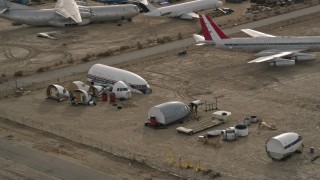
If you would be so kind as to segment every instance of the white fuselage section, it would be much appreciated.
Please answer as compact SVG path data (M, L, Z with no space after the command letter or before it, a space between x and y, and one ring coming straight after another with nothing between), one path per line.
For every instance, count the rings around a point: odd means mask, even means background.
M151 11L147 13L145 13L145 15L150 16L162 16L173 17L177 17L183 14L193 12L197 12L203 10L209 9L213 9L218 7L221 6L222 3L220 1L214 0L198 0L194 1L178 4L168 6L159 8Z
M18 23L33 26L56 26L61 27L69 25L86 25L90 23L97 23L111 21L118 21L122 20L129 19L139 14L139 10L137 6L132 4L128 4L124 5L104 6L93 6L89 7L85 6L80 8L80 12L82 20L82 22L78 23L74 21L70 18L66 18L56 13L54 9L10 9L4 13L0 14L0 18L4 18Z
M212 41L212 44L216 47L221 49L225 49L239 51L243 51L256 52L260 51L273 49L282 50L312 50L310 51L320 50L320 36L316 36L294 37L285 37L287 36L282 37L278 36L279 37L271 37L243 38L234 38Z

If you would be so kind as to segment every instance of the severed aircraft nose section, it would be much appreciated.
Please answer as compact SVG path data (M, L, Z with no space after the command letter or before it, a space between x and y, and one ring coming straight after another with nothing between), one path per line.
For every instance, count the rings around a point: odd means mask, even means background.
M139 14L140 12L140 10L135 4L134 8L133 8L135 13Z

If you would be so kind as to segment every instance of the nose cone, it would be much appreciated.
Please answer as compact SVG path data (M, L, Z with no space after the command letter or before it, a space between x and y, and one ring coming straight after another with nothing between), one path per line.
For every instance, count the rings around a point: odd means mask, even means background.
M223 3L220 1L217 2L217 7L221 7Z
M140 10L135 4L134 6L133 10L134 8L134 14L135 12L137 16L140 12Z

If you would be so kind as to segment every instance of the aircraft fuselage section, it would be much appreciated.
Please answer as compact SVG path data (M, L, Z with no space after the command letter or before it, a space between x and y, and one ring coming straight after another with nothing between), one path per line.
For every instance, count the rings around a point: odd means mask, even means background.
M81 23L77 23L70 18L66 18L56 13L54 9L13 9L0 14L0 17L13 21L20 24L24 24L32 26L56 26L61 27L69 25L86 25L90 23L98 23L110 21L117 21L122 20L129 19L137 15L138 15L139 11L138 7L129 3L128 5L100 6L86 7L87 11L80 10L82 21Z
M128 4L126 5L122 5L102 6L94 6L90 8L92 15L91 20L92 18L92 23L96 23L110 21L118 21L128 19L130 19L135 16L139 14L139 10L137 6L132 4Z
M292 50L297 49L307 49L312 51L319 50L320 50L320 37L313 37L285 37L263 38L239 38L225 39L220 41L216 41L215 47L222 49L226 49L238 51L247 51L256 52L265 50L270 49L275 49L284 50L288 49Z

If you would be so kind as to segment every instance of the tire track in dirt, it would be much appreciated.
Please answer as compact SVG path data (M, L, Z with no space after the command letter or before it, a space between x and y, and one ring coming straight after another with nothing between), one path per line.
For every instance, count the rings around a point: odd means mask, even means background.
M159 76L153 78L155 78L159 80L161 85L157 84L152 84L152 85L165 89L175 92L175 95L180 99L184 101L189 102L193 99L193 97L188 95L185 90L185 87L182 86L186 83L183 82L185 82L189 83L189 80L187 78L183 77L176 77L176 76L163 73L149 70L144 71L147 73L150 73L147 75L151 76L151 74L155 74L163 76L163 78L159 78ZM170 82L178 82L176 81L182 82L182 85L180 86L176 84L174 85L170 84ZM176 89L171 87L175 87L178 86Z
M3 51L5 56L8 60L7 60L2 63L18 63L17 67L18 66L20 68L27 66L31 64L31 59L42 53L52 53L63 54L64 57L62 58L66 59L70 59L72 58L72 54L65 51L59 51L55 50L53 51L49 51L39 50L38 48L32 47L26 45L18 44L0 44L0 46L3 46L2 51ZM27 51L27 54L23 57L15 57L13 51L12 53L12 48L19 48L23 49Z

